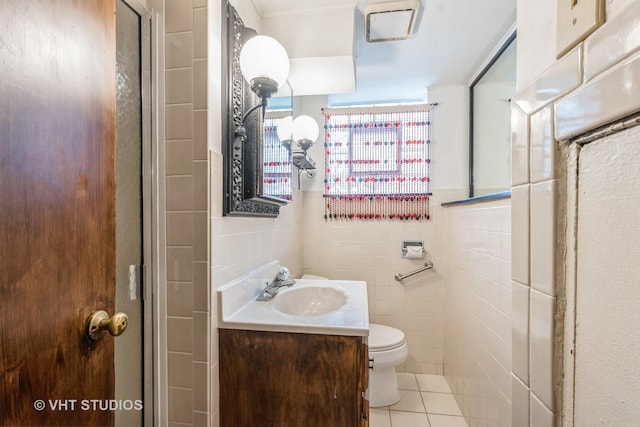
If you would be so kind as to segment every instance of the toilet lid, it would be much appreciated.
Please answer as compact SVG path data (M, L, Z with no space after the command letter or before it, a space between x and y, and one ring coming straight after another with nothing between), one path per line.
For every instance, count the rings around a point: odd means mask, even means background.
M404 333L400 330L389 326L371 323L369 325L369 337L368 341L369 349L375 351L380 351L392 349L398 347L404 343Z

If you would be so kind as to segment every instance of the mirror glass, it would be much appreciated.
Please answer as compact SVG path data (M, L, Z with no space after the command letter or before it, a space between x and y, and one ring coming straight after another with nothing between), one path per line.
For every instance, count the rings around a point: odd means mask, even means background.
M262 148L263 152L262 174L263 192L265 195L286 200L292 200L292 170L291 153L281 142L278 136L277 129L280 121L286 117L293 115L293 95L289 96L284 96L271 98L266 113L263 128L264 139Z
M511 185L511 98L515 92L516 82L516 36L514 32L500 48L496 54L471 85L470 99L471 103L470 150L470 198L509 190Z

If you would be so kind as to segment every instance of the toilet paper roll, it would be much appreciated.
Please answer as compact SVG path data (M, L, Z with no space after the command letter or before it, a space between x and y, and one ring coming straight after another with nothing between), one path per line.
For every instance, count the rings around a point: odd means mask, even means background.
M419 258L423 258L423 254L424 250L421 246L408 246L407 249L406 258L412 258L414 259Z

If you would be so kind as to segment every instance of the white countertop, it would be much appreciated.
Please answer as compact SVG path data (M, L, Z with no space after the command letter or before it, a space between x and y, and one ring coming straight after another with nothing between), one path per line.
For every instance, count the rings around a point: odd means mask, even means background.
M271 263L256 271L231 282L218 289L218 327L222 329L236 329L279 332L306 333L351 336L369 336L369 326L367 290L366 282L360 281L297 279L295 285L289 288L282 288L272 301L257 301L256 298L269 280L274 277L277 267ZM279 297L287 292L309 286L328 286L342 290L347 295L347 302L340 308L325 314L300 316L285 314L275 308L274 303Z

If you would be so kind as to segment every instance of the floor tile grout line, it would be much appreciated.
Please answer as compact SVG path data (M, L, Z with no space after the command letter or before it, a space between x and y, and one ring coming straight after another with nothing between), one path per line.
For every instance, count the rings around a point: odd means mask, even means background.
M418 389L407 389L399 388L399 390L407 391L412 392L418 392L425 412L419 412L403 410L392 409L391 406L382 407L374 408L373 409L385 411L388 418L389 424L392 427L393 427L393 421L392 412L399 412L411 414L423 414L427 417L427 421L431 426L431 420L429 415L443 416L459 418L463 419L466 424L466 420L463 415L445 414L428 412L426 406L423 393L432 393L453 395L453 391L449 392L431 391L425 390L421 390L418 383ZM413 374L417 384L417 374Z

